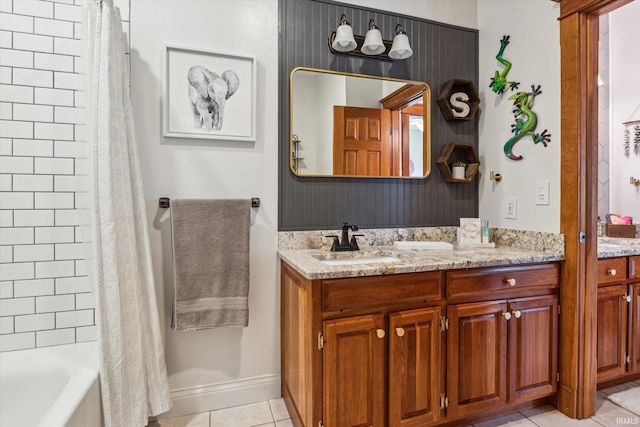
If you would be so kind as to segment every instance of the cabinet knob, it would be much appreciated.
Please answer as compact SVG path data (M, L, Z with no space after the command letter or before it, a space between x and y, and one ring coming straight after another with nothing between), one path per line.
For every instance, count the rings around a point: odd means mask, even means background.
M511 313L507 312L503 312L502 314L507 321L511 319Z
M382 329L377 329L377 332L376 333L378 338L384 338L385 336L385 331Z
M405 332L404 328L400 327L398 327L397 329L396 327L396 332L397 336L401 337L404 336Z
M617 272L616 269L609 269L608 268L607 273L612 276L616 276Z
M516 279L514 278L505 278L504 281L504 283L506 283L510 285L511 286L515 286L516 284Z
M627 293L625 293L624 297L623 295L623 300L628 303L630 303L632 300L632 296Z
M512 312L516 319L519 319L521 316L521 312L518 310L514 310L516 311L512 311Z

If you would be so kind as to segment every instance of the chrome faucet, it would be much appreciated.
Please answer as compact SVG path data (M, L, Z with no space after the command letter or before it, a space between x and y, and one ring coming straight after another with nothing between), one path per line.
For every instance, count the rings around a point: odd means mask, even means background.
M359 230L359 227L356 225L350 225L347 223L343 223L342 230L342 237L340 241L337 235L329 235L324 237L334 238L331 251L356 251L360 249L357 242L356 237L363 236L362 234L353 234L349 240L349 232L350 228L354 232Z

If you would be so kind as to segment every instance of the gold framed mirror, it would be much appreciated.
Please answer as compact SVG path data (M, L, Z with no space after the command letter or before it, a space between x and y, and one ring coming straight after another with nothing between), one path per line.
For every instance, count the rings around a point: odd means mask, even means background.
M429 86L423 82L337 72L303 67L297 67L290 74L290 169L297 176L425 178L431 173L431 130L430 117L431 91Z

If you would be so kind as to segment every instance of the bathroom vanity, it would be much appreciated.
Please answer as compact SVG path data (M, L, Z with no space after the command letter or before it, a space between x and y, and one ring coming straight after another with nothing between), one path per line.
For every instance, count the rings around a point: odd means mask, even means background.
M314 250L279 251L281 259L282 393L294 425L307 427L366 426L422 426L448 424L464 424L548 402L555 396L558 381L557 360L559 256L540 252L498 248L493 250L413 251L378 251L370 255L372 262L328 264L330 258L362 256L355 254L333 254Z
M597 376L598 388L603 388L616 384L632 380L640 379L640 242L635 245L635 239L603 239L599 246L597 304Z

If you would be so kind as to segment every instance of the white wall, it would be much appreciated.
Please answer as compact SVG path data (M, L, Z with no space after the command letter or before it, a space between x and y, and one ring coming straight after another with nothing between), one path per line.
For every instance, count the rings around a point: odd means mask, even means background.
M153 259L174 407L168 416L263 400L280 395L279 308L279 279L277 271L277 157L278 135L277 119L278 101L278 0L217 1L162 1L152 2L133 0L131 6L132 96L150 224ZM251 230L251 248L250 319L248 328L176 333L169 328L173 287L168 213L157 209L157 199L162 196L178 198L191 197L222 198L259 196L263 201ZM257 140L255 144L164 138L161 134L161 76L163 48L167 45L256 56L258 67L257 118ZM475 28L475 0L459 1L456 7L448 6L446 1L421 2L417 11L415 1L404 0L391 2L347 2L370 7L381 7L386 3L388 10Z
M479 54L479 94L481 99L479 125L480 182L479 213L482 220L489 220L491 226L507 228L551 232L559 232L560 228L560 59L559 36L559 4L548 1L534 1L518 2L517 9L500 0L483 0L478 2ZM513 102L507 99L513 92L508 91L501 95L494 94L488 86L495 71L505 68L495 59L503 35L510 35L510 42L503 56L513 64L507 78L520 82L520 90L529 91L532 84L541 85L542 93L535 98L533 110L538 116L537 133L547 129L551 134L551 141L546 148L541 143L534 144L531 137L525 137L515 144L513 152L524 157L519 161L513 161L504 156L503 145L513 135L511 131ZM550 181L549 205L535 205L537 181ZM506 197L517 197L517 219L506 219L504 213ZM503 180L498 183L489 180L489 174L492 170L503 175Z
M174 405L169 416L262 400L280 396L279 307L279 286L276 249L277 241L278 53L278 5L276 0L232 1L131 1L132 98L151 230L152 255L165 342L167 364ZM160 196L176 198L240 198L261 197L262 204L252 219L250 253L249 327L245 328L224 328L192 332L175 332L169 328L173 293L172 262L170 243L169 211L157 209ZM161 133L161 91L163 51L166 45L255 56L257 64L257 137L255 143L166 138Z
M322 74L317 76L317 95L316 100L318 111L316 118L319 124L317 138L317 168L314 173L320 175L333 175L333 123L334 119L333 114L333 105L346 105L346 94L347 78L343 76L338 76L331 74Z
M484 1L470 0L426 0L422 1L416 0L345 0L341 2L358 6L382 10L454 25L471 28L479 28L477 3L484 3Z
M623 148L624 134L624 127L622 123L628 120L630 115L640 103L640 80L638 70L640 70L640 59L638 43L640 39L640 2L635 1L609 14L610 60L610 133L610 212L632 216L635 223L640 223L640 186L631 186L629 177L640 178L640 157L633 152L633 128L630 129L631 148L629 158L625 157ZM633 120L640 120L640 110L634 115Z
M292 122L295 126L292 130L293 134L297 135L301 142L298 146L298 156L305 159L298 161L298 173L303 174L316 171L318 168L317 164L319 159L318 128L318 103L310 101L318 99L318 91L317 76L305 73L304 71L299 71L294 74L294 88L291 93L292 105L297 106L304 106L304 108L291 108Z

